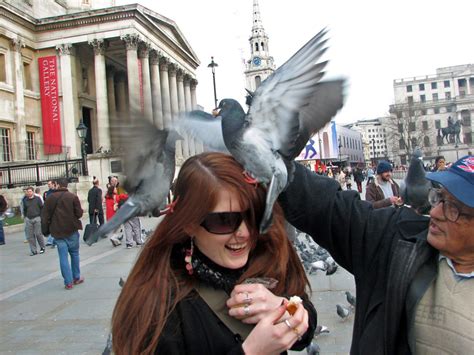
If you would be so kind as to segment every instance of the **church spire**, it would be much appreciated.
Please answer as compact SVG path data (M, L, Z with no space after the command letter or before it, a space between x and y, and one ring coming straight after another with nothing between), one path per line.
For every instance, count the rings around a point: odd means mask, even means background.
M262 22L260 16L260 12L259 7L258 0L253 0L253 18L252 35L254 36L259 34L258 31L261 30L264 35L264 30Z

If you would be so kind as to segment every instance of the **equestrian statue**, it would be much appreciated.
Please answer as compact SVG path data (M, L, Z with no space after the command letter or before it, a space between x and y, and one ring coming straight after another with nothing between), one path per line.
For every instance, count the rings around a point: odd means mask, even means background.
M448 127L438 129L438 136L442 137L442 141L444 144L444 140L446 137L446 143L449 144L453 139L456 144L462 143L460 138L461 126L462 125L461 120L457 120L454 124L451 116L449 116L448 121Z

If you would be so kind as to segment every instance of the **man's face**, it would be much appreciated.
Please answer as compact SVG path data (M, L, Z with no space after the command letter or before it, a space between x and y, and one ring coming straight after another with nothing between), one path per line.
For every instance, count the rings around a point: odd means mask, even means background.
M445 217L443 210L444 202L431 209L430 216L431 218L427 240L429 244L451 259L456 263L465 262L474 263L474 235L472 231L474 227L474 208L470 208L461 203L452 195L444 189L442 189L443 199L451 203L456 205L461 213L455 223ZM470 216L462 214L467 212Z
M380 175L381 179L383 180L381 181L390 181L392 176L392 172L390 171L386 171L388 172L385 172L381 174Z
M118 179L114 177L112 178L111 179L111 185L116 186L118 181Z
M32 198L34 194L34 191L31 189L27 189L25 192L25 193L28 198Z
M49 189L55 189L55 185L52 181L48 181L48 182L47 184Z

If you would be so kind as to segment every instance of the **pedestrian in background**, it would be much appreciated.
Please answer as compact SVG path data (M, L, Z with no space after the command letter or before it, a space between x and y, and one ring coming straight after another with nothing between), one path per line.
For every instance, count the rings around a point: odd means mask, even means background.
M50 180L47 182L48 188L48 190L44 192L43 197L44 201L46 200L48 196L50 196L51 193L56 190L57 186L57 184L55 180ZM51 246L51 249L54 249L56 247L56 243L54 238L49 234L47 237L46 246Z
M84 280L80 273L79 238L79 234L78 230L82 230L82 224L80 218L82 218L83 212L79 199L76 195L67 190L68 181L65 177L58 180L58 187L46 200L42 215L42 229L45 234L49 231L52 236L56 240L60 266L61 273L64 280L65 289L70 290L75 285L81 284ZM70 257L70 264L69 262L68 253Z
M96 218L95 222L99 222L100 227L104 224L104 216L102 202L103 198L102 197L102 191L99 185L99 181L94 175L93 180L93 187L89 190L88 195L88 202L89 206L88 209L90 221L91 224L94 223L94 217Z
M374 172L374 170L372 166L369 166L367 170L367 183L366 187L367 186L372 182L373 182L375 177Z
M118 208L117 189L114 184L110 184L108 187L107 193L105 197L106 211L106 218L108 222L115 214ZM115 247L121 244L119 237L119 231L117 230L110 235L110 240L113 246Z
M380 161L377 167L377 175L371 183L367 185L366 194L366 201L371 202L374 209L386 207L394 205L400 205L402 202L399 196L399 186L392 178L392 167L390 163L386 161Z
M45 251L45 244L44 237L41 230L41 214L43 206L42 200L39 196L35 195L33 187L26 187L26 195L23 199L23 212L25 220L25 228L31 252L29 256L33 256L38 254L37 247L37 242L40 248L39 254L43 254Z
M135 216L124 223L123 228L126 244L126 249L132 249L134 241L137 246L144 244L141 237L141 225L139 217ZM127 201L128 197L127 195L122 195L118 203L119 208Z
M432 171L434 172L438 171L442 171L446 169L446 162L444 156L438 156L435 158L435 162L434 167Z
M359 193L362 193L362 182L364 181L364 177L362 171L359 167L356 167L353 174L354 176L354 181L356 182L357 188Z
M8 205L7 201L3 195L0 195L0 215L3 217L3 215L6 211L8 207ZM4 231L3 224L3 218L1 218L0 219L0 245L4 245L5 243Z

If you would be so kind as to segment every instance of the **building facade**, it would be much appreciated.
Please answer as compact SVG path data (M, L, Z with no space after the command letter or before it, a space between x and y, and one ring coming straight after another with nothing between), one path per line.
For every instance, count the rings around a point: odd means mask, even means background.
M362 141L364 160L366 164L373 164L382 159L386 160L390 160L389 153L390 149L388 148L386 127L384 125L385 118L378 118L374 119L360 120L347 126L347 127L360 133Z
M110 0L53 0L49 1L31 0L27 1L1 0L0 5L0 163L50 159L60 156L73 158L81 156L81 142L77 135L76 128L81 121L89 128L86 140L87 153L91 154L110 151L116 148L110 133L110 128L118 115L137 112L160 128L169 128L180 113L197 107L195 70L200 63L196 55L176 24L171 20L140 5L111 6L115 2ZM177 145L177 158L181 160L202 150L201 146L189 138Z
M386 129L391 131L387 138L392 142L393 154L396 164L407 164L410 155L417 146L422 148L426 160L432 160L438 155L444 155L447 160L453 162L459 157L468 153L473 148L474 82L474 63L436 69L437 74L393 80L395 104L390 106L390 119L386 124Z
M338 140L339 154L340 155L339 160L343 161L345 165L356 166L356 165L365 164L364 153L364 147L362 139L362 134L358 131L350 128L350 127L336 124L336 127Z
M261 19L258 0L253 0L253 20L252 33L249 39L251 52L250 58L246 64L245 76L246 80L246 89L252 92L254 92L263 81L275 71L274 59L269 53L269 39L264 29Z

